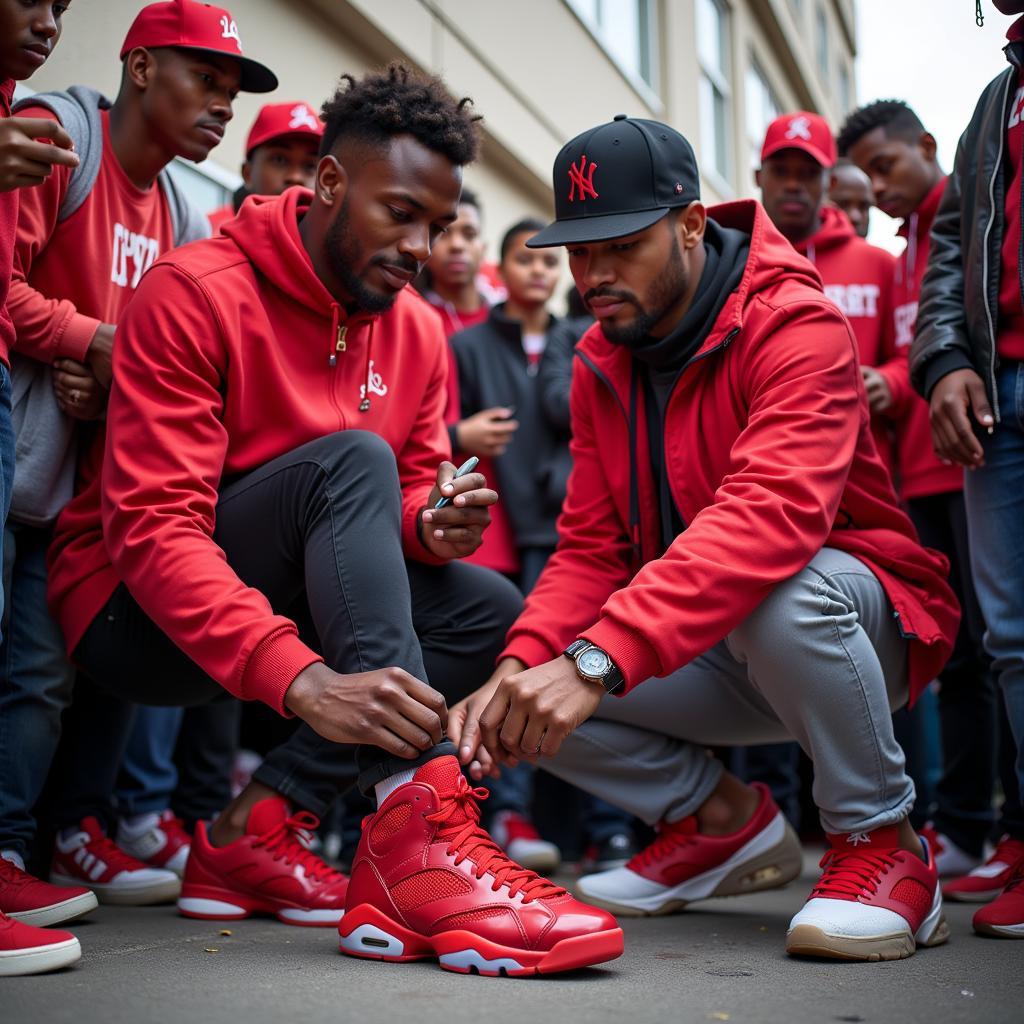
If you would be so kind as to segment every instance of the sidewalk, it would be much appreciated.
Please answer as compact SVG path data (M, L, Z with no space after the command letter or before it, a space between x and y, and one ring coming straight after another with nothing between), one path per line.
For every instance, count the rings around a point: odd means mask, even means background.
M816 862L808 858L803 881L777 893L703 903L679 916L625 921L626 954L619 960L599 968L549 978L493 979L445 973L432 964L383 965L339 956L334 929L295 928L260 919L221 926L183 919L170 908L127 909L103 907L75 927L85 952L78 966L56 975L6 979L0 984L0 1020L30 1024L169 1024L183 1022L210 1024L319 1024L412 1022L419 1024L532 1024L583 1022L702 1024L717 1021L795 1024L830 1022L1017 1024L1024 1019L1024 942L977 938L970 931L971 906L948 904L946 911L953 935L950 943L900 962L869 964L792 961L783 952L784 929L817 875Z

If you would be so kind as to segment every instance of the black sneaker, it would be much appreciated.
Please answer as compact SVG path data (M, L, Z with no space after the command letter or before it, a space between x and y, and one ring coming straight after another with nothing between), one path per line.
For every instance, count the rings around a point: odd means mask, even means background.
M640 849L636 839L632 832L620 832L612 835L600 843L591 844L587 850L581 869L587 872L596 871L606 871L624 866Z

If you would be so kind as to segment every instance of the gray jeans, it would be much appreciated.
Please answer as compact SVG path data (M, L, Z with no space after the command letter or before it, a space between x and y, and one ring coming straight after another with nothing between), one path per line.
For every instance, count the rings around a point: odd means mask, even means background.
M805 569L781 585L739 626L708 652L667 677L650 679L623 698L605 697L595 716L572 734L555 757L542 763L546 770L631 812L650 824L692 815L714 790L724 769L704 748L796 740L814 764L813 794L825 830L834 833L865 831L903 819L913 805L914 789L892 729L891 713L907 700L907 641L900 636L891 606L877 577L859 560L835 549L823 548Z

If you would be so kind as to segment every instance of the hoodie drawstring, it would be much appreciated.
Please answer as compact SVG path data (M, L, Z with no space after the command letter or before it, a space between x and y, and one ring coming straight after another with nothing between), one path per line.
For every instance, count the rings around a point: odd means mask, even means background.
M360 412L364 413L370 410L371 404L370 396L370 391L372 364L372 350L375 321L370 324L368 334L366 348L366 360L364 376L364 383L361 388L361 400L358 408Z

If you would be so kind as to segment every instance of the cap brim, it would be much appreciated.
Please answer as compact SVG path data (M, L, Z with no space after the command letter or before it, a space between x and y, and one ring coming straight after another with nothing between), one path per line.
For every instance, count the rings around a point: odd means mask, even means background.
M810 156L824 169L831 169L835 161L830 159L823 151L813 144L802 141L785 140L762 151L761 162L778 153L790 149L800 151Z
M240 87L241 91L253 93L269 93L278 88L279 83L276 75L266 66L250 58L236 54L211 48L182 46L181 49L185 49L232 59L240 65L241 72Z
M658 209L626 213L582 217L554 222L526 241L526 247L537 248L604 241L629 235L646 229L665 217L672 207L663 207Z

